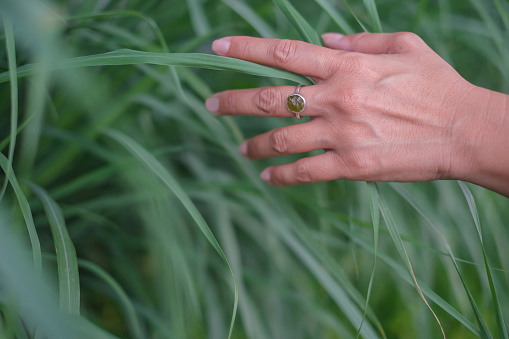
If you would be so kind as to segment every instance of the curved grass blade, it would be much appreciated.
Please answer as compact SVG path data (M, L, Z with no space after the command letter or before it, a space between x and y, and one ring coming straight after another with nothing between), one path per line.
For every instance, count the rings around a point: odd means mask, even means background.
M438 234L447 251L445 254L451 258L452 262L466 292L477 322L480 329L479 332L480 337L484 339L492 338L492 337L486 325L471 293L467 286L457 262L460 261L453 255L452 250L444 235L442 233L438 227L436 222L430 218L431 213L426 213L421 205L414 199L412 197L402 184L391 183L390 186L404 199L411 205Z
M146 338L141 329L141 327L133 305L131 301L125 292L117 281L103 269L95 264L89 261L79 259L78 262L79 267L83 268L91 272L108 285L113 291L117 297L120 302L125 314L127 324L131 331L133 335L133 337L139 339Z
M365 32L369 32L369 31L363 23L358 17L352 9L349 4L347 0L343 0L343 2L348 10L349 10L352 15L357 22Z
M304 41L317 45L321 46L322 42L315 30L311 26L297 10L292 6L288 0L273 0L273 2L281 11L290 23L296 30L300 34Z
M245 2L238 0L220 0L238 14L241 17L246 21L259 33L261 37L266 38L276 38L277 35L260 16L249 7Z
M3 15L2 16L4 23L4 27L6 38L6 48L9 68L11 93L11 115L10 140L8 158L8 164L5 178L0 193L0 201L1 201L5 193L9 179L10 173L12 166L17 134L18 112L18 91L16 58L15 43L13 28L11 20L7 16Z
M37 230L36 230L30 206L27 199L16 178L15 174L11 168L10 172L8 169L9 163L6 157L0 152L0 166L3 168L4 172L9 173L8 180L9 180L18 200L19 206L22 212L29 235L31 243L35 271L37 275L41 275L42 269L42 261L41 248Z
M119 143L123 146L166 185L175 195L193 219L200 230L228 267L230 271L234 284L234 303L233 312L231 320L229 334L228 338L231 338L236 316L238 304L238 287L235 276L230 264L223 251L203 217L189 197L176 180L162 165L158 160L134 141L118 131L109 130L104 133Z
M371 182L367 182L369 193L370 208L373 225L373 246L374 256L372 270L368 286L368 289L366 299L366 303L362 320L357 332L356 338L359 338L364 321L366 317L366 313L369 306L369 302L373 283L375 272L377 256L378 246L379 224L380 220L379 207L379 196L376 187L375 183ZM385 339L385 333L382 333Z
M105 18L115 18L134 17L139 18L146 22L154 32L160 45L163 52L169 52L167 44L163 34L160 28L154 20L150 17L140 12L131 10L124 10L122 11L117 11L105 12L90 14L75 16L67 18L66 17L66 21L70 22L75 21L100 19Z
M480 243L483 255L487 277L489 282L490 289L493 302L494 311L496 316L499 334L500 338L508 339L509 337L502 312L497 294L493 281L487 257L484 246L480 222L476 206L475 201L469 189L466 184L461 181L457 181L467 201L470 210L473 217L479 238Z
M440 321L426 299L418 283L415 275L409 258L402 241L398 230L387 205L384 198L379 194L379 206L380 210L388 228L392 239L401 257L405 264L406 268L412 279L412 282L415 288L419 295L423 300L432 313L441 329L442 334L445 339L446 337L445 333ZM377 191L380 192L378 184L376 184Z
M150 17L138 11L127 10L125 11L104 12L100 13L87 15L75 16L68 19L69 20L84 20L106 18L115 18L132 17L136 17L141 19L149 25L156 35L158 41L161 47L161 51L165 53L170 53L169 49L163 34L158 24ZM183 91L179 77L174 66L169 66L172 79L177 87L178 92L183 96Z
M67 69L96 66L149 64L184 67L196 67L217 70L227 70L240 72L253 75L284 79L307 85L312 85L311 81L305 77L299 75L241 60L206 54L194 53L154 53L125 49L101 54L85 56L67 59L58 65L55 69ZM38 69L35 64L28 64L18 68L18 78L30 76L36 73ZM0 83L8 81L10 77L8 72L0 73Z
M60 307L63 312L75 315L80 315L80 291L79 276L76 252L71 239L68 233L61 209L53 199L49 196L45 190L38 186L31 183L30 185L35 194L40 198L51 226L56 249L59 284Z
M66 339L73 338L72 326L62 319L63 314L59 311L42 279L41 275L35 274L31 266L27 251L23 244L16 236L12 229L10 223L6 220L3 208L0 212L0 286L3 292L9 295L7 302L15 302L17 310L22 317L33 326L36 326L39 332L48 338L61 339Z
M326 0L315 0L315 1L324 11L336 24L342 32L342 33L347 34L352 34L356 32L353 29L349 24L337 10Z
M186 0L190 14L191 18L191 22L196 35L203 35L207 34L210 30L210 25L205 14L205 12L199 2L201 0Z

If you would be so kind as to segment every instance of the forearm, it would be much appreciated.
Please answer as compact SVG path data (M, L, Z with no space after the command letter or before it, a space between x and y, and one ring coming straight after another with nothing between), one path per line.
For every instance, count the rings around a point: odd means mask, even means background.
M465 100L465 104L469 106L471 111L471 118L469 131L465 131L465 146L464 151L467 161L466 169L460 179L466 181L485 187L509 198L509 96L504 94L491 91L476 87L475 94Z

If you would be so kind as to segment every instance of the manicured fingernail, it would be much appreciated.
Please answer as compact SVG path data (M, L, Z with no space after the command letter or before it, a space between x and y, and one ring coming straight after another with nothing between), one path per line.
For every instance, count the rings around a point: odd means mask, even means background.
M240 146L239 148L239 152L245 157L247 156L247 142L243 142Z
M216 115L219 109L219 98L215 97L211 97L206 100L205 105L207 109L208 110L212 113Z
M231 38L227 37L225 38L219 39L214 41L212 45L212 48L214 52L218 55L222 56L226 55L228 51L231 44Z
M260 178L265 181L268 182L270 181L270 177L271 177L270 173L270 169L269 168L265 169L260 175Z
M328 41L332 42L340 40L344 37L344 35L339 33L325 33L323 34L322 35L322 39L325 41L323 42Z

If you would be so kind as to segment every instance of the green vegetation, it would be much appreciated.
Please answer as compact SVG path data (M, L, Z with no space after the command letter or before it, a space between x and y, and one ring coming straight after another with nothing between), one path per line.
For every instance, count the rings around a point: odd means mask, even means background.
M269 187L257 177L264 166L296 160L301 155L251 162L240 157L237 147L243 139L299 120L246 117L214 117L204 108L204 100L215 92L229 89L312 82L305 77L246 62L210 55L212 40L232 34L298 39L320 44L319 34L329 31L349 33L363 31L415 31L471 83L509 93L509 2L502 0L406 0L317 0L313 1L195 0L88 0L68 1L2 0L0 7L0 90L2 179L0 225L0 338L351 338L441 338L506 338L509 318L509 200L480 187L449 181L422 183L371 183L339 181L295 187Z

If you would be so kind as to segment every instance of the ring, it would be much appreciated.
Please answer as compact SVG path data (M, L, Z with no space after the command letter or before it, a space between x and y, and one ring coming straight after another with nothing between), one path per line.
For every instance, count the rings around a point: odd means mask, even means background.
M295 93L287 97L287 105L288 111L294 113L297 118L301 119L300 113L304 110L306 105L306 101L304 97L303 96L299 94L302 84L299 84L296 88Z

